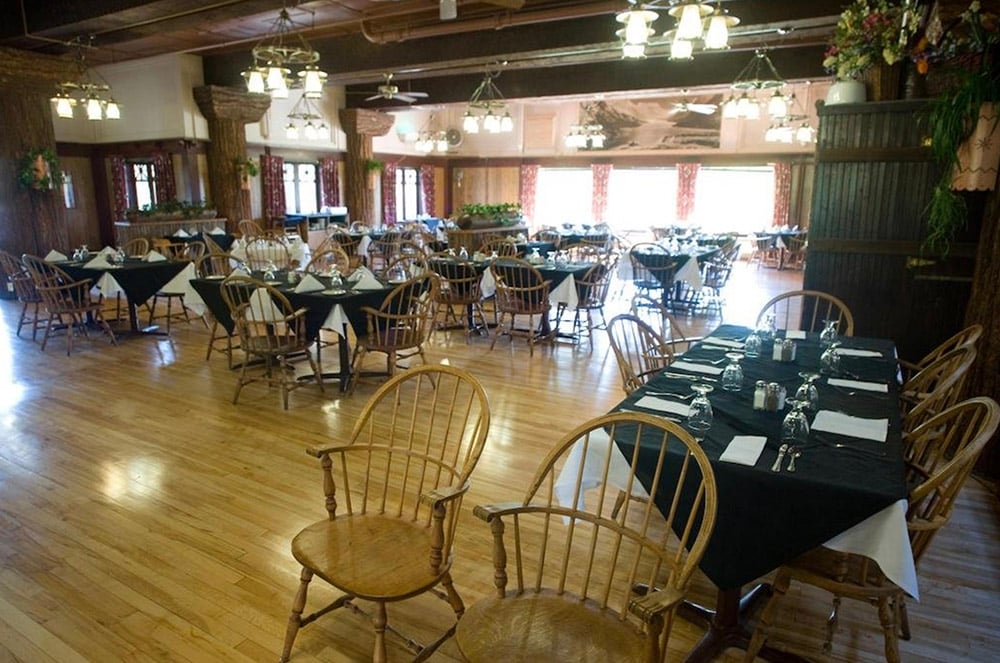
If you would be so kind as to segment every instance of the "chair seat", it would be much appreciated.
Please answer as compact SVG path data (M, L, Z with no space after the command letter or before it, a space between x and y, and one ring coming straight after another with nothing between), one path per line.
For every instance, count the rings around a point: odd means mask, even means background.
M536 593L499 599L494 596L478 602L469 608L459 622L455 638L462 653L469 661L553 661L553 653L558 651L558 661L605 663L609 661L644 661L646 643L642 637L636 637L642 631L629 621L622 621L612 612L599 610L592 602L585 603L573 594L559 595L549 589Z
M339 517L332 521L326 520L316 522L304 529L292 541L292 553L297 561L337 588L363 599L374 600L401 597L415 594L437 583L442 575L432 573L428 556L424 554L401 554L401 551L429 551L431 545L429 528L393 517L369 514ZM446 563L443 571L447 571L450 565Z

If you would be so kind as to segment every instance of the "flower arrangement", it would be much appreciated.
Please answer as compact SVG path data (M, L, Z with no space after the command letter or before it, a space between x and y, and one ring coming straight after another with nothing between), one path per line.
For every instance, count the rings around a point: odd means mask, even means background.
M849 80L882 63L892 65L903 60L909 54L909 44L917 31L920 16L910 4L891 0L855 0L840 15L831 44L824 56L823 66L839 80Z
M927 19L925 29L916 42L910 54L916 65L917 73L928 74L932 63L951 62L980 57L1000 42L1000 18L995 12L983 11L979 0L974 0L964 12L948 21L943 21L936 5Z

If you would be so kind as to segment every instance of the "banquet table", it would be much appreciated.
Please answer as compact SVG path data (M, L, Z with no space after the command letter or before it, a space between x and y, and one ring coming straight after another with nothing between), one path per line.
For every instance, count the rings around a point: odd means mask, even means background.
M329 294L325 291L296 293L293 286L281 281L274 286L287 297L294 309L306 308L306 333L310 339L319 340L320 329L329 329L337 332L340 367L335 377L340 380L342 392L348 388L350 374L350 347L348 337L348 325L358 336L367 333L367 322L363 307L379 308L394 286L389 285L378 290L346 290L340 294ZM231 335L235 332L235 325L221 294L222 279L193 279L189 281L221 326ZM330 285L326 277L314 275L323 285ZM253 277L263 281L261 273L254 273Z
M701 443L712 464L718 488L718 508L715 529L699 567L718 588L716 611L688 610L708 622L709 632L687 660L710 660L728 646L745 647L750 636L741 620L741 607L748 608L749 601L740 602L742 587L799 555L820 545L874 557L888 577L917 598L916 576L905 521L907 487L905 483L898 399L897 364L893 343L884 339L843 338L842 372L867 386L832 386L825 375L819 382L819 410L886 422L885 442L849 436L839 427L834 432L811 430L795 472L787 472L787 456L778 472L772 471L781 441L781 422L787 412L757 412L751 407L755 380L781 383L792 395L802 381L798 373L817 369L822 348L815 333L785 332L798 339L795 362L774 362L767 342L759 358L743 358L744 380L742 391L732 392L721 389L721 367L705 363L737 350L750 330L726 324L676 359L674 363L619 404L615 409L650 412L685 422L688 402L656 394L688 394L694 381L714 386L709 396L714 412L714 421ZM763 451L751 466L719 459L735 436L765 436ZM615 441L626 458L634 451L629 440ZM637 474L648 490L651 476ZM875 383L884 386L884 392L867 390Z
M672 262L677 262L677 267L673 274L673 283L663 283L663 304L669 308L685 306L694 306L704 284L701 271L701 265L718 254L720 249L716 246L699 246L694 253L671 253L665 249L661 252L636 251L634 255L639 262L649 268L663 267ZM689 296L685 297L683 287L687 283ZM652 271L658 279L662 271Z
M236 240L236 236L225 232L219 233L209 232L211 233L204 233L189 234L183 237L175 235L166 235L162 238L174 242L178 242L187 243L195 241L205 241L204 235L207 234L215 244L225 252L229 252Z
M188 261L172 261L166 260L151 262L140 259L127 259L123 264L106 267L86 267L86 261L70 261L55 263L71 277L78 280L91 279L95 289L106 298L124 294L126 298L131 332L158 332L156 327L139 328L137 307L159 291L185 293L185 306L199 315L204 313L205 307L199 295L189 286L189 280L195 276L194 264Z

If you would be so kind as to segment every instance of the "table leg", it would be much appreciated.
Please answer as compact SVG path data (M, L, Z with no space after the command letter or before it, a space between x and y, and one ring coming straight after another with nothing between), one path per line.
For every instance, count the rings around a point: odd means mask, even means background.
M350 358L350 350L347 338L348 328L346 322L343 326L343 331L338 340L338 346L340 366L340 389L343 394L348 390L351 375Z
M706 628L707 632L685 659L687 663L698 663L712 661L727 649L733 647L745 650L749 644L752 631L748 624L749 617L755 612L762 600L769 598L771 591L770 585L761 583L742 596L740 588L717 591L716 609L712 610L696 604L685 602L679 608L679 616L686 620ZM780 663L806 660L793 654L773 649L765 646L757 656L761 659Z

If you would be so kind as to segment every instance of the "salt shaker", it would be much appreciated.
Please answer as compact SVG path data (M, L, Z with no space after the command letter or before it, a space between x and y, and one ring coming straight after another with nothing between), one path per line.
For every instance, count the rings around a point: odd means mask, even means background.
M766 410L767 388L766 381L761 380L756 381L753 399L753 410Z

